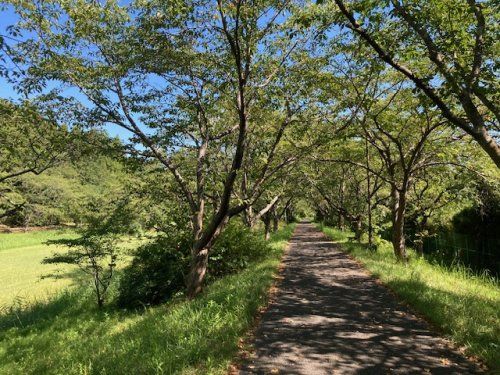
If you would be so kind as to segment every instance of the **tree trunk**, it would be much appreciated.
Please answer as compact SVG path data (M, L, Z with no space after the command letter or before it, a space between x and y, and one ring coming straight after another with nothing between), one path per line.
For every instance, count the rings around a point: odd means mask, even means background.
M278 216L274 213L273 214L273 230L272 228L273 233L277 232L279 228L279 220Z
M391 189L392 203L392 240L395 257L400 261L406 262L407 258L404 233L406 201L406 189L398 190L394 185Z
M500 168L500 148L496 142L484 127L478 129L474 129L472 133L473 138L477 141L482 148L491 158L498 168Z
M344 229L344 217L342 213L340 212L339 211L338 216L337 226L342 232Z
M368 243L369 249L374 250L375 250L375 247L373 245L373 228L372 217L371 206L371 202L369 202L368 217Z
M191 299L201 292L203 287L203 283L206 273L208 263L208 259L209 247L205 247L198 250L195 245L192 251L194 255L193 258L187 280L187 296Z
M99 284L99 274L97 273L96 272L93 276L94 280L94 284L96 297L98 308L100 309L103 307L104 303L104 299L101 293L101 292Z
M269 240L270 236L271 226L271 218L268 212L262 218L265 228L265 239L266 241Z
M368 247L371 251L373 248L373 235L372 216L371 197L372 195L370 190L371 188L371 183L370 162L370 156L368 148L368 140L365 136L365 154L366 162L367 190L366 189L367 197L367 204L368 226Z
M253 210L251 206L248 206L244 211L243 217L245 225L249 227L250 228L252 228L254 224L253 216Z
M289 223L293 222L293 209L290 207L285 210L285 212L286 222Z
M416 247L417 253L419 257L423 257L423 238L420 238L420 239L416 241Z
M355 225L355 239L356 241L360 241L361 240L362 232L362 222L361 217L357 217L359 218L356 218L354 223Z
M344 201L345 187L344 176L341 180L340 184L339 199L339 207L344 208ZM339 210L338 213L338 228L342 231L344 230L345 220L343 212ZM345 175L345 172L343 168L343 175Z
M459 124L460 127L473 137L473 138L490 157L499 169L500 167L500 148L496 141L489 133L485 126L485 122L483 117L479 112L472 99L469 94L464 91L458 95L460 101L468 118L472 125L472 128L466 124Z
M203 284L206 274L207 269L209 252L212 246L229 220L229 216L226 216L217 224L211 222L212 228L206 228L205 231L198 236L195 236L195 241L192 247L191 254L191 259L190 270L186 279L187 298L192 299L203 290Z
M267 242L270 238L270 225L268 224L266 224L265 231L265 239Z

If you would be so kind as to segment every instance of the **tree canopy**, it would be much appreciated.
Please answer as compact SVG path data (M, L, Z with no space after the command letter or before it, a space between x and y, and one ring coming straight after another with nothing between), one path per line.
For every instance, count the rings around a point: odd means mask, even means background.
M91 192L108 197L97 205L113 204L114 185L118 180L120 194L133 195L143 227L190 231L190 265L186 280L188 295L194 298L202 289L211 250L229 221L240 217L250 228L262 220L268 234L283 217L289 220L300 211L313 210L319 219L351 226L360 240L366 232L370 249L375 248L375 237L388 229L396 258L406 262L408 239L417 244L434 229L451 225L453 216L473 205L480 186L498 186L500 165L497 57L498 6L493 2L435 0L428 2L390 0L372 1L291 1L287 0L225 1L92 1L76 0L26 1L11 0L2 2L17 15L18 21L1 33L1 73L21 99L3 99L0 103L0 214L10 221L41 198L36 187L56 184L32 177L41 173L64 181L70 168ZM81 204L74 204L65 220L78 221L84 210ZM121 140L112 140L95 129L120 129ZM81 200L83 190L66 189ZM100 151L107 144L107 157ZM50 206L51 197L43 205Z

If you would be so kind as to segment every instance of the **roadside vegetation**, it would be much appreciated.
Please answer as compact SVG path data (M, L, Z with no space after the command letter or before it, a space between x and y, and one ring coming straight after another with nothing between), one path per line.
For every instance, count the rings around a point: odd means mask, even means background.
M267 0L170 1L0 0L0 227L2 231L71 226L71 231L30 232L25 234L0 234L0 305L6 305L0 362L6 372L18 371L103 373L138 367L136 372L219 372L267 284L279 252L273 250L279 227L306 217L353 233L357 241L366 238L370 251L378 248L380 236L391 241L392 259L385 243L374 256L382 274L411 275L402 288L409 297L423 302L450 335L490 360L498 342L490 339L499 322L485 321L491 295L478 289L478 298L471 298L477 281L460 291L426 292L427 266L424 260L414 260L413 251L442 264L462 263L476 272L500 276L500 161L497 56L498 12L493 0L445 0L401 2L396 0L317 1Z
M466 348L468 353L484 360L493 372L500 370L500 303L500 287L499 280L486 274L478 275L463 266L446 267L418 257L416 252L409 250L411 260L407 265L396 261L389 243L382 240L375 251L370 251L365 243L355 242L353 233L322 225L323 232L333 240L340 244L343 249L358 260L376 277L395 292L416 311L441 330L458 345Z
M39 374L44 373L91 374L155 373L162 374L224 374L238 350L239 339L247 332L258 309L265 304L269 287L273 282L282 253L293 230L294 225L287 225L272 235L263 258L246 266L243 271L220 278L209 285L201 296L194 300L187 300L179 295L162 306L128 310L117 308L113 303L99 310L93 301L92 291L87 287L62 291L48 302L34 304L29 307L0 317L0 374Z

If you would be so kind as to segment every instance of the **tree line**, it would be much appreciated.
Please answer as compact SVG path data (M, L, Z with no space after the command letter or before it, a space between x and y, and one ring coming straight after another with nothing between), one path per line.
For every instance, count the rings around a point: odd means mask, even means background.
M475 204L478 185L498 186L500 159L498 140L498 83L494 67L498 10L493 2L437 0L432 2L406 1L221 1L136 1L123 5L116 1L8 1L2 3L16 14L17 20L0 37L2 77L22 99L3 99L0 103L2 213L7 218L20 211L26 199L13 200L23 175L45 173L62 161L88 159L104 142L112 150L112 158L126 166L131 177L120 194L132 198L142 215L145 228L162 228L175 217L189 230L189 265L185 279L187 295L192 298L201 292L206 277L211 251L230 221L241 220L250 228L262 220L267 234L284 218L291 220L303 205L314 207L321 219L336 220L340 228L350 222L359 240L366 231L369 247L373 249L377 234L389 225L395 257L406 262L407 220L416 225L419 238L425 237L432 219L446 225L460 211ZM94 130L113 127L123 134L121 141L104 140ZM112 206L100 205L104 211L113 212Z

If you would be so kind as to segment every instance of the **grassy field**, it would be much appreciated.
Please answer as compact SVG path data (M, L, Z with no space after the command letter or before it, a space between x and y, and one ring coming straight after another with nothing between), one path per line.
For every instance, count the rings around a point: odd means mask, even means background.
M392 289L405 301L440 329L451 339L458 344L467 348L468 353L479 357L486 361L494 373L500 373L500 287L498 280L485 276L477 276L466 270L457 268L451 269L430 263L423 259L418 259L414 253L410 250L411 261L407 266L396 262L389 242L382 244L376 252L371 252L362 244L348 240L349 233L323 226L323 231L332 239L342 244L343 249L362 262L369 271Z
M0 233L0 252L13 249L20 248L38 246L40 247L46 241L55 239L66 238L69 236L74 236L74 231L70 229L63 229L59 230L44 230L14 233Z
M12 307L21 308L37 302L42 302L64 289L79 283L83 274L76 266L57 264L41 264L42 260L56 252L62 252L66 250L63 246L45 245L45 241L66 238L72 238L76 236L75 230L58 230L36 231L22 233L0 233L0 312ZM138 244L142 240L131 237L123 240L120 246L125 249Z
M62 292L47 302L36 304L29 308L0 316L0 374L7 374L220 374L224 374L238 350L239 340L249 328L256 312L265 302L283 251L294 227L288 225L273 236L270 243L271 249L266 259L251 266L243 272L220 279L206 288L202 296L192 301L187 301L181 298L140 313L117 309L110 306L101 311L95 309L90 290L75 288Z
M37 231L24 233L0 234L0 312L13 305L20 307L31 304L37 301L44 301L58 291L73 284L76 268L72 266L67 266L48 264L41 264L42 259L50 255L54 252L64 249L53 245L49 246L43 243L47 241L75 236L74 232L66 230L51 230L47 231Z

